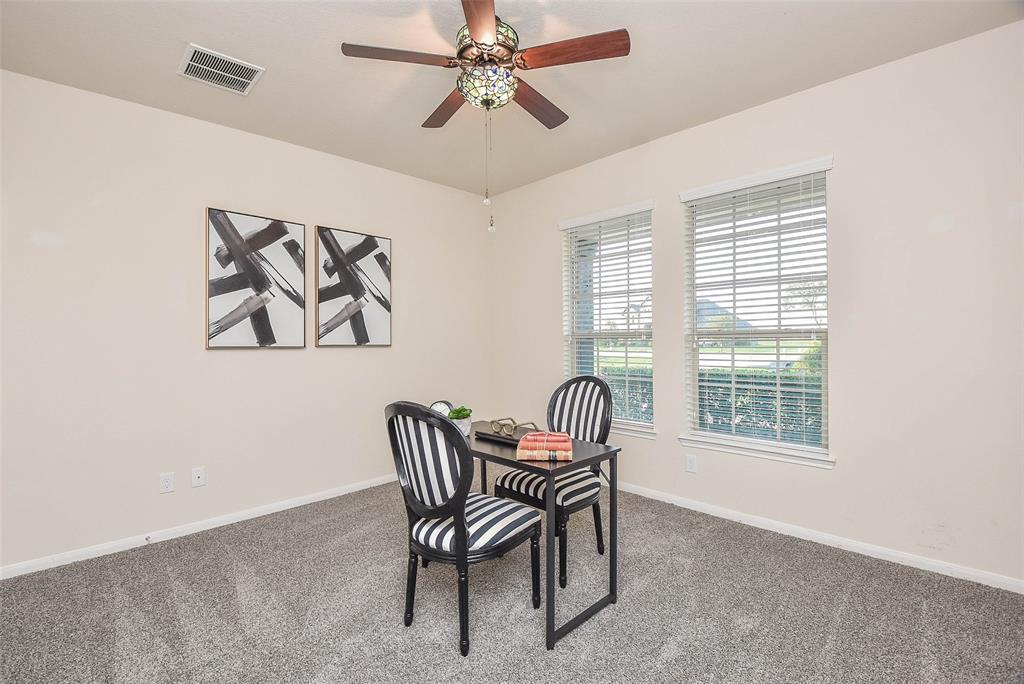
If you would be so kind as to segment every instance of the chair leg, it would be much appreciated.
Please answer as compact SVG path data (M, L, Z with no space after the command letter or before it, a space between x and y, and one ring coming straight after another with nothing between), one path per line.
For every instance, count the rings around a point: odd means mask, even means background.
M460 652L462 656L467 656L469 649L468 604L468 565L458 568L458 589L459 611L460 635Z
M496 484L493 490L495 498L505 499L505 489L498 486ZM498 558L503 558L503 554L498 554Z
M429 564L429 560L425 557L422 557L421 562L422 562L422 566L423 568L427 568Z
M411 625L413 620L413 612L418 559L416 554L410 552L409 558L407 580L406 602L405 609L404 623L407 627Z
M540 606L540 566L539 551L540 529L539 524L531 538L531 561L532 583L532 593L533 607L537 610Z
M565 588L567 584L567 519L560 522L558 530L559 542L559 583L561 588Z
M600 506L600 502L595 502L592 507L595 527L596 531L597 549L599 555L603 555L605 550L603 535Z

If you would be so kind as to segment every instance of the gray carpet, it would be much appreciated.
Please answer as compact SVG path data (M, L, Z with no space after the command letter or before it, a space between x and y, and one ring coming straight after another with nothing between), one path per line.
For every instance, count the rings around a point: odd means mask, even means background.
M470 567L471 651L468 658L459 657L454 567L435 564L420 573L414 624L402 626L407 526L396 483L174 540L0 582L2 682L364 682L403 681L866 682L1024 682L1024 596L893 564L737 524L625 493L620 498L620 600L560 642L554 651L545 651L543 611L531 609L528 545L502 559ZM603 592L607 560L596 555L591 516L581 512L570 523L569 587L558 592L562 622Z

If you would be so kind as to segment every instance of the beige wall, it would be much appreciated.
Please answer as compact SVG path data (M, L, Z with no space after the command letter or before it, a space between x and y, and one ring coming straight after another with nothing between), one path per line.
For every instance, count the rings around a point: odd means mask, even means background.
M380 408L398 396L426 400L441 395L474 405L480 414L539 418L562 372L559 221L647 199L655 200L656 440L615 436L624 447L622 480L656 490L926 557L1024 578L1024 290L1020 273L1024 267L1024 22L825 85L641 146L495 198L496 235L486 234L478 197L314 151L6 72L3 76L2 341L2 565L6 565L344 485L391 473ZM699 474L684 473L684 450L675 439L684 427L682 308L683 213L678 191L826 155L836 156L830 179L830 442L837 464L831 471L699 450ZM203 349L203 208L209 204L307 223L307 246L316 222L386 234L394 239L395 291L394 346L389 349L324 349L208 352ZM531 314L528 339L488 301ZM194 464L208 467L209 486L191 490L187 475ZM177 492L157 495L157 473L176 471ZM231 433L254 423L252 434Z
M490 246L495 298L531 312L531 336L518 335L516 318L493 317L494 366L501 369L503 406L515 417L542 417L549 392L562 378L560 221L653 198L655 290L655 441L613 435L623 447L622 480L675 495L918 555L1018 578L1024 577L1024 391L1022 384L1024 236L1024 23L1019 23L862 73L649 143L497 197L493 205L500 229ZM675 439L684 429L683 364L683 211L677 192L828 155L835 155L828 188L830 243L830 444L837 466L828 470L699 450L699 474L684 472L684 449Z
M484 349L472 343L483 334L484 269L478 257L485 245L478 197L314 151L157 110L5 72L3 76L2 341L2 565L9 564L220 515L393 473L383 425L383 405L399 397L426 401L442 395L473 403L480 393ZM204 310L205 209L209 205L306 223L307 256L312 247L314 223L360 230L393 237L394 321L392 348L315 349L312 304L308 302L306 350L205 351ZM209 486L192 490L188 476L193 465L207 466ZM176 492L157 494L158 472L176 471ZM314 291L311 271L306 293Z

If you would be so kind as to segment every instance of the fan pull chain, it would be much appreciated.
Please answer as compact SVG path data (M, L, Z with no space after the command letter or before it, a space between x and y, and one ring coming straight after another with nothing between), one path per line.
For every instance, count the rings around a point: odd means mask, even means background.
M490 111L486 109L485 113L484 130L485 134L484 138L485 154L485 192L484 205L490 205L489 190L489 169L490 147Z
M489 170L492 145L491 113L489 109L485 111L485 194L483 202L485 206L491 206L491 201L489 194ZM492 211L490 218L488 228L488 232L495 232L494 220Z

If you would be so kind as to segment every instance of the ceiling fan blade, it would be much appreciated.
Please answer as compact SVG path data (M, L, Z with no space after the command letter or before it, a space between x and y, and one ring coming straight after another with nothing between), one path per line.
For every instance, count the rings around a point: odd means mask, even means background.
M428 53L342 43L342 51L345 56L392 61L411 63L452 68L458 65L458 60L453 57Z
M494 0L461 0L471 38L477 43L493 45L496 41L496 25Z
M514 98L517 103L549 129L553 129L566 121L570 117L520 78Z
M630 53L630 39L627 29L619 29L613 31L565 40L528 48L514 54L514 62L518 68L531 69L625 56Z
M428 128L439 128L445 125L448 121L462 105L466 100L456 87L423 123L421 127Z

